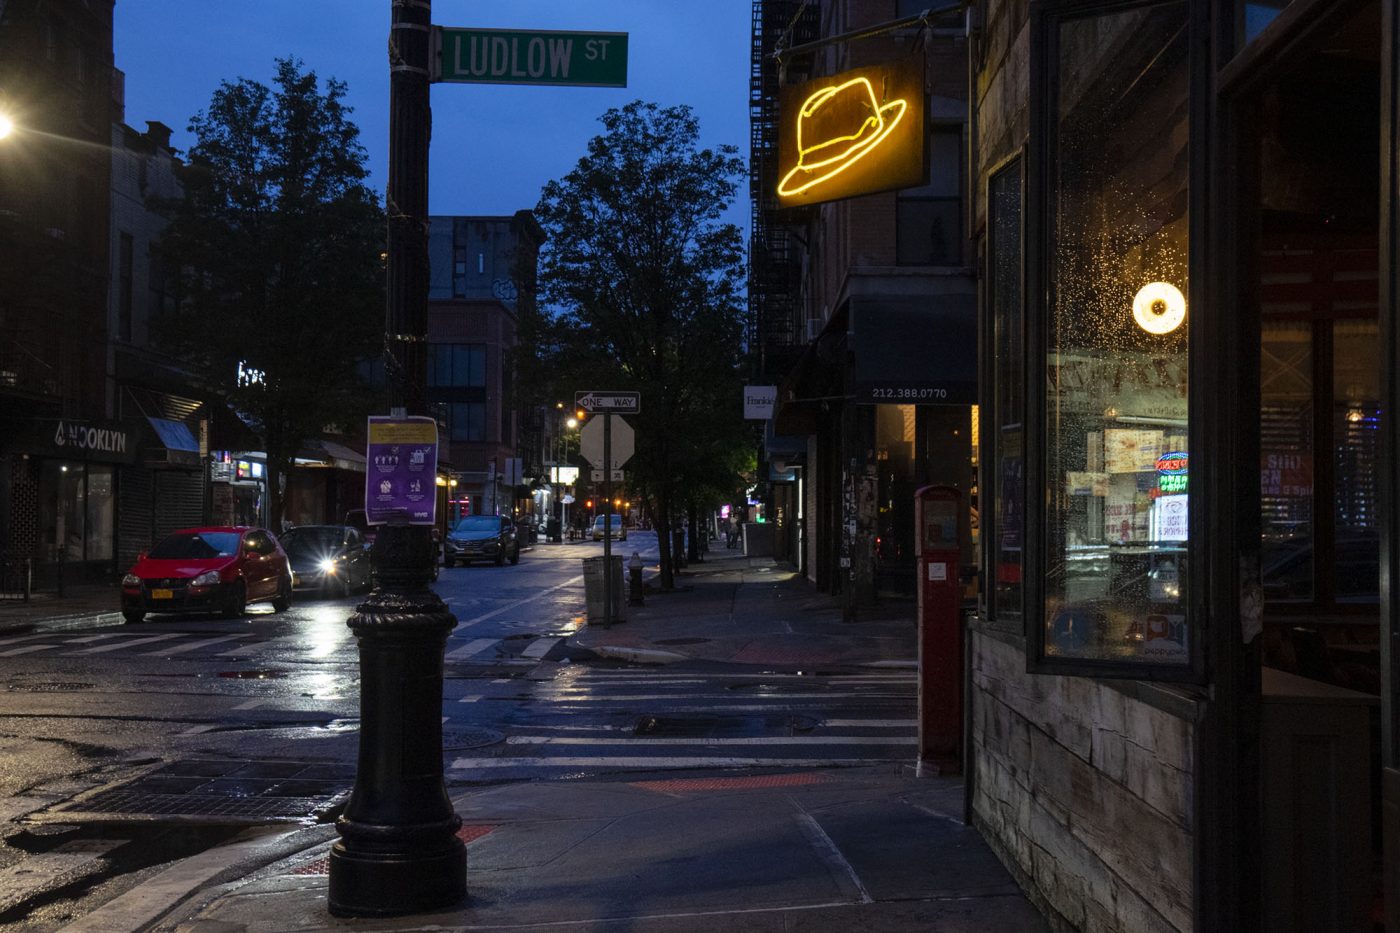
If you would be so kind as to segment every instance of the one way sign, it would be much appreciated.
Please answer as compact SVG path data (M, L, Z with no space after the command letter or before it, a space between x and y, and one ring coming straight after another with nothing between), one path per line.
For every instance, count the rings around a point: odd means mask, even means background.
M640 394L636 392L595 391L576 392L576 407L590 413L614 412L619 413L638 413L640 409Z

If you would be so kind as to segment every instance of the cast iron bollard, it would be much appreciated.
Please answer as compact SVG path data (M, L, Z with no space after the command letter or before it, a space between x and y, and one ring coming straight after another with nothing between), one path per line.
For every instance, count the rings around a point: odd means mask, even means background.
M456 833L462 822L452 809L443 776L441 720L445 639L458 620L428 587L435 555L430 527L387 524L380 529L372 553L379 581L375 590L347 621L360 646L361 719L356 781L344 813L336 823L341 838L332 848L329 864L329 911L336 916L383 916L431 910L455 905L466 896L466 851Z
M630 589L629 606L644 606L644 586L642 578L643 564L638 551L634 551L629 561L628 565L630 580Z

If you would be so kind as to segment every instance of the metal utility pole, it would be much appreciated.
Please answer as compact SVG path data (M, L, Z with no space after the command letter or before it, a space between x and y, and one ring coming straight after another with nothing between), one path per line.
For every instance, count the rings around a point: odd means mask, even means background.
M457 620L428 585L437 556L429 525L389 524L380 527L372 554L378 582L375 590L348 620L360 650L361 720L356 782L345 811L336 825L340 836L330 855L328 908L337 916L383 916L439 909L458 903L466 896L466 852L456 833L462 823L452 810L443 775L441 719L444 641ZM431 25L431 0L392 0L389 50L391 83L388 215L387 306L385 344L391 413L426 416L426 363L429 104Z

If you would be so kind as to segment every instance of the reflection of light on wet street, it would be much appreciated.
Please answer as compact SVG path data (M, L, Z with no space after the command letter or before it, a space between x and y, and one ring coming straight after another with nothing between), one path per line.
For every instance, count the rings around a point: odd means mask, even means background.
M338 699L351 693L352 687L351 678L347 677L343 671L318 671L295 675L291 680L291 687L295 692L317 700L329 700Z
M304 632L309 658L324 658L336 652L351 638L346 623L348 610L342 605L330 603L309 607Z

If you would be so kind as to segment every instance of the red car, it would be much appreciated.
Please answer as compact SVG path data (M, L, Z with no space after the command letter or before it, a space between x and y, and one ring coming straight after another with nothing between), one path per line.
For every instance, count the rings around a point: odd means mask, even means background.
M213 611L230 618L243 615L248 603L270 601L275 612L285 611L291 604L293 584L289 560L274 536L265 529L245 527L214 527L183 530L170 535L141 557L122 580L121 606L124 619L130 623L140 622L148 612Z

